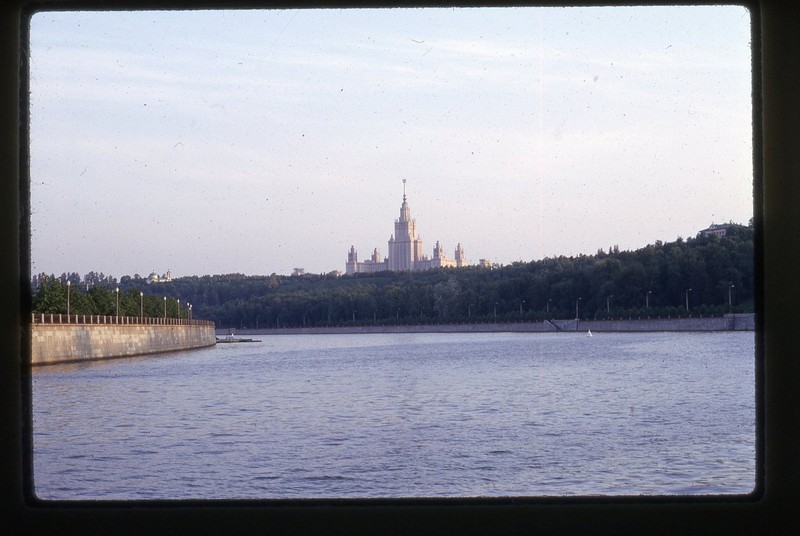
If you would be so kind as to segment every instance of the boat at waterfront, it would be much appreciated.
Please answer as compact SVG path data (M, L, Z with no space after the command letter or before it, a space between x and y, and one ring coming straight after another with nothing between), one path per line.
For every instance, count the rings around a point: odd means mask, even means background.
M239 338L235 337L232 330L224 338L216 337L216 344L225 343L250 343L261 342L261 340L254 339L250 338Z

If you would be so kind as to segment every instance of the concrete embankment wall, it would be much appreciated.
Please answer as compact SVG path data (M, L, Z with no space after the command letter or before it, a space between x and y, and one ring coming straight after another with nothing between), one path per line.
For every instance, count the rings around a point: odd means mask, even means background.
M617 332L698 331L753 331L755 327L754 314L735 314L722 317L701 317L600 320L593 321L557 320L538 322L466 324L439 324L384 326L341 326L306 328L276 328L256 330L237 330L236 335L324 334L361 333L471 333L494 332L573 332L578 331ZM218 330L220 336L227 334L228 330Z
M755 331L755 319L753 314L729 314L722 317L700 317L648 319L626 319L599 321L579 321L576 329L580 331L615 332L673 331ZM571 321L572 331L576 330L575 321Z
M287 328L251 329L235 330L235 336L256 335L292 335L315 334L357 334L380 333L450 333L473 332L479 333L484 332L541 332L550 331L539 322L530 323L516 323L454 324L429 324L382 326L340 326L305 328ZM219 337L227 335L231 331L220 329L216 331Z
M31 329L31 365L39 365L122 357L191 349L215 345L216 340L214 326L212 323L201 325L102 325L80 324L32 324Z

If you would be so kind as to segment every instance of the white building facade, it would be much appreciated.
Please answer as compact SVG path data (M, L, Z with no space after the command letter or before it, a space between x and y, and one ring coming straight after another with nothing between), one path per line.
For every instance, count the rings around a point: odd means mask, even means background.
M154 270L148 277L148 284L152 284L170 282L172 281L171 271L169 270L163 275L158 275Z
M464 250L460 243L455 248L455 258L449 258L445 255L442 245L437 241L433 251L433 257L429 258L423 254L423 240L417 235L416 222L412 217L405 192L405 180L403 180L404 186L403 200L400 211L400 217L394 222L394 233L390 237L388 243L388 257L384 259L378 249L374 249L370 259L362 262L358 261L357 251L351 246L346 264L346 274L379 272L384 271L417 271L443 267L461 267L466 265Z

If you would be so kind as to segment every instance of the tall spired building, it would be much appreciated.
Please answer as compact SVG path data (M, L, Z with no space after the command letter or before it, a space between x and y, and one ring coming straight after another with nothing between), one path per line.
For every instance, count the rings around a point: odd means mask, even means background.
M394 223L394 234L390 236L388 243L389 258L383 259L378 249L374 249L370 259L359 263L356 249L351 245L346 266L346 274L388 271L424 270L441 267L460 267L466 265L464 251L460 243L456 247L454 259L447 258L444 254L442 246L437 242L433 252L433 259L423 255L423 241L416 233L416 221L411 218L411 212L407 200L405 188L406 179L403 179L404 188L403 193L403 200L400 210L400 216Z
M388 270L394 271L413 270L415 263L422 259L423 241L416 235L416 221L411 218L405 190L406 179L403 179L403 200L400 211L400 216L394 225L395 230L388 242Z

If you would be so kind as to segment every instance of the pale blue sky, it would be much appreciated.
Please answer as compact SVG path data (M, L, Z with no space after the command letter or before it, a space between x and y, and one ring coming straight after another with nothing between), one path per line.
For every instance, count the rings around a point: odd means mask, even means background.
M403 179L407 179L409 203L428 256L439 239L450 256L459 241L473 264L481 257L500 263L588 253L617 244L624 250L692 235L712 222L747 221L752 215L750 15L743 7L324 10L215 12L39 13L31 20L31 126L32 272L99 271L118 276L171 270L175 276L236 272L249 274L290 273L295 266L317 273L343 269L350 244L366 259L375 246L383 252L399 213Z

